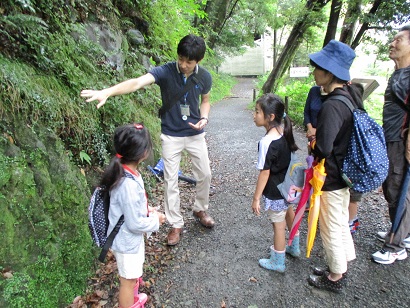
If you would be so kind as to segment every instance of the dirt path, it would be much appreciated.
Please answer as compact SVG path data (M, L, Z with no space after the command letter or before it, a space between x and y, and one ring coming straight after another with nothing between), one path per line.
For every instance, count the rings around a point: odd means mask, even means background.
M310 259L305 258L306 227L307 221L305 216L300 228L302 256L298 259L287 257L286 264L287 268L284 274L268 271L258 266L258 258L268 258L272 235L271 227L265 216L255 217L250 210L251 201L257 175L255 164L257 157L257 142L264 133L263 129L255 127L252 118L252 113L246 108L252 97L253 80L248 79L239 79L239 83L233 91L234 95L213 106L207 133L215 193L211 196L210 213L217 221L214 230L207 230L194 221L188 203L185 215L186 226L181 243L172 249L173 261L157 278L154 294L157 307L332 307L381 307L384 303L391 307L409 307L408 293L410 289L410 258L392 265L381 265L371 262L370 255L382 246L374 237L376 231L387 230L386 204L381 193L375 192L365 197L359 209L361 228L354 238L356 247L357 259L349 264L348 285L342 294L335 294L314 289L308 285L306 280L310 273L310 266L324 264L320 235L317 236ZM305 139L302 132L296 132L296 139L299 147L305 148Z

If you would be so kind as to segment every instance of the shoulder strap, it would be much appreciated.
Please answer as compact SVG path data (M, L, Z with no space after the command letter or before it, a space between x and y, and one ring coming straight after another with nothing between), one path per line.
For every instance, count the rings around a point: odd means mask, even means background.
M405 103L401 101L393 91L391 91L393 101L399 105L402 109L408 113L410 113L410 106L409 106ZM409 100L410 92L408 93L406 101L408 102Z
M201 69L198 65L198 73L192 76L192 77L185 85L182 90L179 91L172 99L169 104L163 104L161 108L159 109L158 116L160 118L174 106L184 94L191 90L192 87L200 83L200 77L201 77L203 73L203 69Z
M114 228L111 232L106 241L103 247L98 259L100 262L104 262L105 260L106 254L107 256L108 251L112 245L113 241L124 221L124 215L122 215Z
M336 95L331 97L332 99L336 99L342 102L350 109L352 113L356 109L353 105L351 101L346 96L340 95ZM345 175L343 173L342 169L341 169L336 156L334 152L334 150L332 150L332 155L333 155L337 166L340 174L341 176L345 181L348 185L350 187L348 183L345 179Z
M352 112L356 109L353 105L351 101L346 96L340 95L336 95L331 97L332 99L336 99L343 102Z
M105 260L106 254L107 256L108 251L112 245L113 241L115 237L118 233L120 229L120 228L124 222L124 215L122 215L119 219L116 225L107 238L107 239L98 258L98 259L100 262L104 262ZM130 175L126 172L124 172L124 177L130 178L134 180L135 182L135 179Z

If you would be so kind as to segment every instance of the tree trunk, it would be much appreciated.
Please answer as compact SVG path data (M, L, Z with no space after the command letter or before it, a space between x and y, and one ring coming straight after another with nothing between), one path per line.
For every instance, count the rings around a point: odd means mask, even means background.
M327 45L330 40L335 39L340 13L342 5L342 0L333 0L331 6L331 10L330 14L326 33L325 38L323 43L323 47Z
M275 28L273 35L274 33L273 46L273 65L276 65L277 59L277 31Z
M359 30L351 45L351 48L354 49L359 45L360 41L363 36L365 32L365 31L369 29L369 22L364 22L360 29ZM372 7L367 15L375 15L380 5L382 4L383 0L375 0Z
M295 24L281 53L278 60L269 76L267 80L264 84L262 88L263 93L268 93L276 90L279 81L289 67L291 62L295 56L296 52L300 45L304 34L309 27L314 24L315 21L309 16L311 12L316 12L321 10L330 0L309 0L306 4L306 9L304 14L300 17L300 21Z
M203 20L203 27L208 27L212 30L208 33L212 33L209 38L207 44L211 50L214 48L217 42L218 36L228 16L228 10L232 0L218 0L214 1L207 1L206 8L206 12L209 20Z
M359 16L361 12L361 8L362 0L354 0L350 1L349 2L348 7L346 13L343 24L342 29L339 40L349 45L351 45L353 37L354 31L355 31Z

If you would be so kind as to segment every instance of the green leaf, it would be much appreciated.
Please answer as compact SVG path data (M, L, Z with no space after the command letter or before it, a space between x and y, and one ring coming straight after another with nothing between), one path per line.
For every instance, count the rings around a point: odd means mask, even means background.
M83 151L80 151L80 158L82 162L86 161L87 163L91 165L91 159L89 155Z

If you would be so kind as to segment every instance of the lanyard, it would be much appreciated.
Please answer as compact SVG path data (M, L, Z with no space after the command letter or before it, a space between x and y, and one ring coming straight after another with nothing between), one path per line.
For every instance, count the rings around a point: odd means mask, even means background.
M184 104L186 105L188 93L187 91L184 95ZM187 80L186 76L184 74L182 75L183 79L184 85L186 84Z

